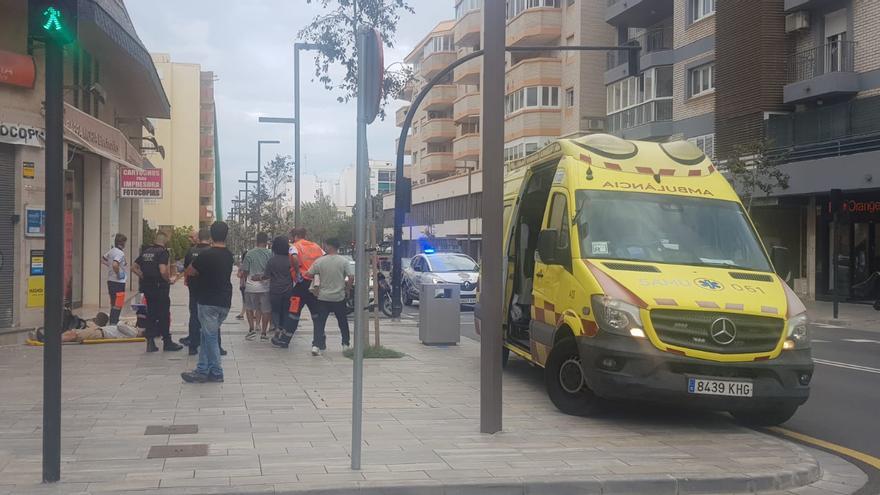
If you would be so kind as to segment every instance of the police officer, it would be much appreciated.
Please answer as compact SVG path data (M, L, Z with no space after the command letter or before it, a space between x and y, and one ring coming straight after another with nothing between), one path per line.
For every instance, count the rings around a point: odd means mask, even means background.
M133 270L141 279L141 290L146 298L147 312L147 320L145 334L147 345L147 352L157 352L158 348L154 340L157 336L161 336L163 340L163 351L178 351L183 347L172 341L170 331L170 295L171 275L169 265L170 254L165 247L167 236L160 231L156 236L153 245L144 249L133 265Z

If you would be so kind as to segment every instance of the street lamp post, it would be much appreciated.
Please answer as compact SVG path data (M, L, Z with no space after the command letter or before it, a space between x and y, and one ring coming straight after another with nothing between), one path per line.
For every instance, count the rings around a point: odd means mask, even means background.
M319 45L307 43L298 42L294 44L294 104L295 150L294 163L295 167L294 214L294 222L296 227L300 227L300 208L301 202L300 189L301 160L300 132L301 125L300 108L300 88L299 65L299 54L300 50L320 50Z
M261 153L261 148L263 144L280 144L280 141L276 140L258 140L257 167L257 182L256 180L257 188L256 197L257 203L256 208L258 213L257 220L257 231L260 232L260 227L262 208L261 172L262 168Z

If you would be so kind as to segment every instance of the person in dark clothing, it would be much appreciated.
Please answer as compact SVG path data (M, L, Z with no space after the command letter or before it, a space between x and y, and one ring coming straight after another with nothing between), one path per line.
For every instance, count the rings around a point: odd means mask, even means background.
M182 349L181 345L173 342L170 332L170 295L171 275L169 265L170 253L165 247L167 236L161 232L156 235L153 245L143 250L133 265L133 271L140 277L142 291L147 301L147 327L145 331L145 337L147 344L147 352L158 352L154 339L160 335L163 340L163 351L176 351Z
M186 270L186 276L199 279L198 310L201 334L198 365L193 371L181 373L182 380L189 383L220 382L224 381L218 337L221 326L229 312L233 292L231 278L234 256L225 246L229 226L223 222L214 222L211 227L212 246L201 253Z
M318 300L310 290L313 277L307 273L311 266L324 252L319 245L308 240L306 228L294 228L290 233L290 245L289 252L291 276L294 283L289 307L290 325L288 331L282 330L281 334L271 339L273 345L282 348L287 348L299 323L303 308L307 307L313 318L318 312ZM318 349L313 341L313 354Z
M190 355L197 355L200 339L200 326L198 316L198 278L192 277L186 277L185 281L189 291L189 321L188 323L189 335L181 339L180 343L188 347ZM197 234L196 239L193 239L193 245L188 251L184 260L184 267L188 268L192 263L202 252L210 247L210 232L208 228L201 228ZM226 355L227 353L222 347L222 341L218 333L218 343L220 346L220 355Z
M290 314L290 307L293 288L293 280L291 276L288 238L284 236L279 236L272 240L271 248L273 253L267 264L264 274L265 279L269 280L269 291L272 314L272 323L278 331L292 335L296 329Z

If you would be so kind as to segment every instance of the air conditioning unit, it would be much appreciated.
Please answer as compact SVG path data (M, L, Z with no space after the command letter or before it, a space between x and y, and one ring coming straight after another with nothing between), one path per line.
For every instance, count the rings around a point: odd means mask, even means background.
M603 132L605 129L605 118L599 117L582 117L583 122L587 131L596 132Z
M786 33L789 33L810 28L810 22L809 11L799 11L786 15L785 26Z

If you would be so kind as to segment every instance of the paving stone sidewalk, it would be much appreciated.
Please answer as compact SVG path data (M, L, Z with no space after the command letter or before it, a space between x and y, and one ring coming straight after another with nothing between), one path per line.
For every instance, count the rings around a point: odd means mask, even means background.
M306 321L289 350L274 349L266 342L245 342L246 325L232 318L223 328L225 384L182 384L178 374L193 367L196 359L181 352L145 354L142 344L64 346L62 483L40 485L42 349L22 346L0 347L0 495L55 493L71 494L112 492L145 494L318 493L521 494L584 493L735 493L793 489L819 480L823 469L811 453L791 443L736 426L724 415L656 410L652 407L618 408L599 418L576 418L557 413L544 392L541 371L514 359L504 374L504 432L494 435L479 434L479 344L464 338L459 346L427 347L419 344L415 324L383 322L382 343L408 354L399 360L366 360L363 470L350 471L351 360L343 357L335 324L329 322L328 351L322 357L309 356L311 325ZM152 445L208 444L208 456L147 459ZM196 434L144 435L148 425L199 425ZM180 337L186 314L183 290L175 286L174 331Z

